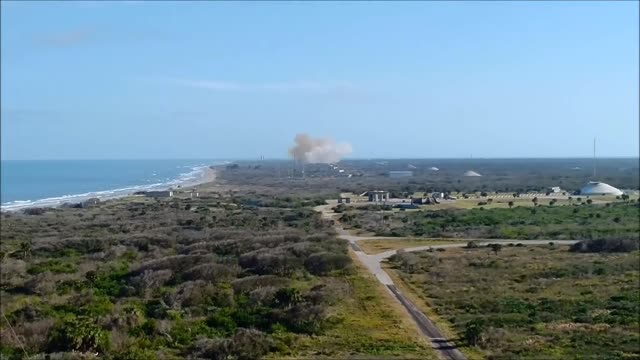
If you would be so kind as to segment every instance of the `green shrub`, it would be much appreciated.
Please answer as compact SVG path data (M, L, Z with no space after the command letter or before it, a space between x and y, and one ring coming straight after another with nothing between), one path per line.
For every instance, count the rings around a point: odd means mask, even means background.
M103 353L109 348L109 334L97 324L96 319L83 316L73 316L64 320L54 328L49 336L48 345L48 351L52 352L59 351L78 351L87 352L89 351Z
M126 284L126 280L128 273L128 265L125 263L118 263L107 268L91 277L92 280L88 280L90 288L93 288L96 294L114 297L119 295Z
M232 318L232 313L227 309L220 309L213 314L208 317L205 323L210 327L218 331L222 334L228 336L234 333L237 327L236 323Z
M474 319L469 322L465 325L464 334L464 339L467 344L472 346L476 346L482 335L486 327L486 322L482 319Z
M335 270L340 270L345 268L351 264L351 258L345 254L326 252L322 252L320 253L312 254L304 261L305 268L311 273L317 275L323 275Z
M59 259L52 259L45 262L38 263L30 267L27 272L33 275L43 273L49 271L52 273L75 273L77 270L75 266L71 263L65 262Z

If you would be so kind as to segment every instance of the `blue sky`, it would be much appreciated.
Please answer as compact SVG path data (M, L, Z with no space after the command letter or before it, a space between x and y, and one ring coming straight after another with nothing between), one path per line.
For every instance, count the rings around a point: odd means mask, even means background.
M638 62L638 2L366 2L348 3L326 2L191 2L43 2L23 3L2 1L1 35L2 65L1 71L2 159L229 158L284 158L295 134L303 132L353 144L353 158L386 157L555 157L590 156L593 136L597 136L599 156L638 156Z

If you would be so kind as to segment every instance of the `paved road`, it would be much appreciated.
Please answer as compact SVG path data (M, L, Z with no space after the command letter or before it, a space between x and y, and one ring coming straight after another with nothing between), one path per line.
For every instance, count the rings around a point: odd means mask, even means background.
M404 307L408 313L415 322L423 335L430 341L432 346L442 358L450 360L466 360L465 356L450 342L428 318L425 314L421 311L398 290L390 277L382 267L381 262L397 253L396 249L372 255L366 254L357 243L357 241L375 239L375 237L364 237L352 235L340 225L336 218L338 214L333 213L330 205L321 205L313 209L321 213L323 218L334 221L334 226L339 238L347 240L359 260L387 289ZM475 240L480 247L489 243L514 244L519 243L534 244L547 244L551 241L559 245L573 244L578 241L572 240L520 240L509 239L505 240ZM401 249L406 252L422 251L428 249L462 247L467 246L463 240L456 243L428 246L413 247Z
M388 289L405 308L416 323L422 334L430 340L433 348L437 350L442 357L446 359L457 360L464 360L465 356L453 345L446 339L442 335L435 325L412 303L401 294L394 285L387 285Z

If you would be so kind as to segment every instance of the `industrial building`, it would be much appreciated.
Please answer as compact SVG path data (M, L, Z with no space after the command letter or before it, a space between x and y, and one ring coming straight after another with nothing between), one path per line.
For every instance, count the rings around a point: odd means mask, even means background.
M413 171L389 171L388 174L389 177L392 178L410 177L413 176Z
M612 186L602 182L592 181L580 189L580 195L613 195L618 196L623 194L622 191Z
M384 202L389 201L389 191L375 190L373 191L368 191L367 194L369 203L370 202Z
M172 197L173 195L173 191L167 190L169 191L147 191L143 194L146 196L149 197L157 198Z

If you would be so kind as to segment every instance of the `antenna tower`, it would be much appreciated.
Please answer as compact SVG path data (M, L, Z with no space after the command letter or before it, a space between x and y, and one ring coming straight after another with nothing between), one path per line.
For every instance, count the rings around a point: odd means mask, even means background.
M596 139L594 136L593 147L593 177L595 181L596 175Z

